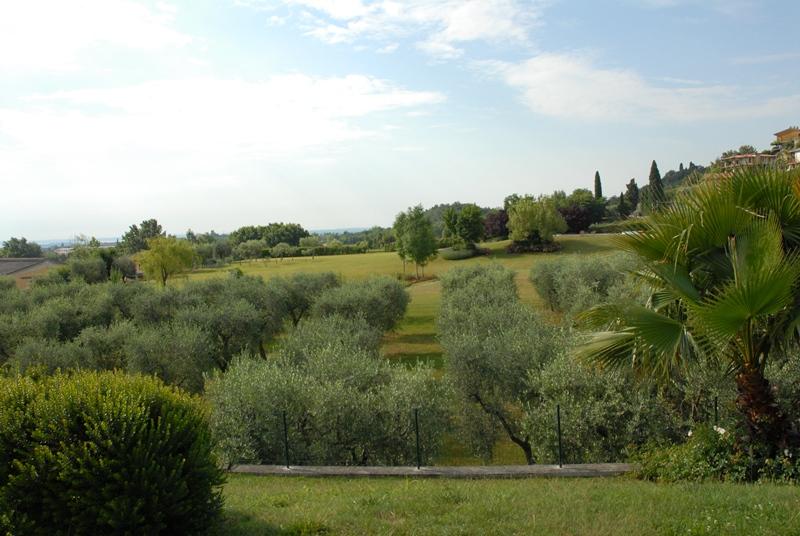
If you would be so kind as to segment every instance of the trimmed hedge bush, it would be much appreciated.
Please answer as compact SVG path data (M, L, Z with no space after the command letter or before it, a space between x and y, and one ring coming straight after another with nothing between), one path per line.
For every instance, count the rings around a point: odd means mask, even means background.
M452 247L448 247L439 250L439 255L445 260L461 260L470 258L478 254L475 249L453 249Z
M589 226L589 231L593 233L620 233L640 230L644 229L644 223L642 218L628 218L630 219L599 223L595 223Z
M0 379L0 512L6 512L5 528L14 534L193 534L206 532L218 518L222 501L219 488L223 481L223 475L213 454L206 409L199 399L165 386L157 379L114 372L84 372L71 375L60 374L36 380L29 377Z
M489 250L478 248L455 249L452 247L448 247L439 250L439 255L446 260L461 260L470 258L481 255L489 255Z

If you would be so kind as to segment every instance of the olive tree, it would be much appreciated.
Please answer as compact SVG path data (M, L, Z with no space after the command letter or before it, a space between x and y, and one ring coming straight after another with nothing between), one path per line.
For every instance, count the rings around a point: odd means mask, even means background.
M329 289L323 292L316 301L312 309L314 316L328 316L334 314L338 314L348 318L362 317L370 324L384 331L391 330L404 315L410 298L403 285L396 280L388 277L379 276L360 281L349 282L339 287Z
M438 322L441 342L447 358L447 372L460 403L465 432L482 453L488 454L501 432L523 451L527 463L535 463L534 450L531 435L525 424L525 406L530 396L529 374L563 351L565 346L562 331L546 322L531 309L518 301L512 271L499 265L489 265L452 270L443 276L442 310Z
M282 414L286 415L292 464L344 464L353 465L410 463L415 457L413 410L418 407L422 419L421 442L427 456L435 453L447 428L446 392L442 383L432 378L429 371L394 367L378 355L376 337L370 342L362 334L372 330L362 319L328 318L306 318L287 338L288 353L281 353L277 361L265 361L243 356L235 361L226 374L216 374L207 386L206 393L212 404L212 426L223 460L228 463L280 463L284 461L282 426ZM327 333L326 342L321 343L319 332Z
M326 272L317 274L300 272L288 277L279 277L270 279L266 285L276 293L282 301L282 307L289 316L294 326L298 324L310 310L314 302L322 293L328 289L337 287L341 284L338 276L331 272Z

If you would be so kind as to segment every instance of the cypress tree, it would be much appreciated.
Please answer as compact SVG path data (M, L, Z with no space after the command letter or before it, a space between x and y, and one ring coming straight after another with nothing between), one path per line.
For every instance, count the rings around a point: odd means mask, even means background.
M594 179L594 195L596 199L600 199L603 197L602 190L601 177L600 179L599 171L596 171Z
M626 192L627 200L631 213L637 208L639 201L639 189L634 177L626 184Z
M653 206L657 206L666 200L663 184L659 170L656 161L653 160L650 171L649 180L650 200Z
M622 192L619 197L618 211L620 218L626 218L630 214L631 210L626 199L626 193Z

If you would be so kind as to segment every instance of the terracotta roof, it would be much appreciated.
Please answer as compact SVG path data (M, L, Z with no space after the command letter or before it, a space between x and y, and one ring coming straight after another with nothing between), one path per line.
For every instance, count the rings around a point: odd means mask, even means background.
M799 128L795 126L794 127L790 127L774 134L776 136L780 136L778 135L789 133L789 132L800 131L800 128Z

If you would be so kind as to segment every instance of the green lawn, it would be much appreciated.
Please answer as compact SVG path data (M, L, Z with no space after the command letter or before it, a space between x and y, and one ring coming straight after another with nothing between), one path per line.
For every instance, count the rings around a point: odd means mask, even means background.
M800 531L800 491L797 487L776 485L692 484L673 485L648 483L625 478L605 479L450 480L438 479L320 479L231 475L225 489L225 535L280 534L423 534L627 535L705 535L709 534L742 535L797 535Z
M406 315L394 332L387 335L383 347L384 356L394 361L410 364L421 362L442 368L442 351L436 339L435 319L438 313L440 292L440 283L433 279L410 285L411 302ZM244 273L266 278L289 275L296 272L335 272L345 279L354 279L377 275L395 276L402 273L404 266L395 252L378 252L364 254L318 257L313 259L305 257L280 260L260 260L235 263ZM517 281L521 298L528 303L540 306L540 301L528 279L528 271L537 262L555 255L587 254L607 254L613 251L610 235L565 235L557 239L564 246L560 252L548 254L506 254L505 249L509 242L495 242L482 245L491 251L490 255L459 261L446 261L438 257L425 268L425 276L436 276L454 267L478 263L499 262L517 272ZM203 269L188 274L187 279L201 279L224 276L231 267L219 269ZM414 268L409 265L406 271L411 272Z

